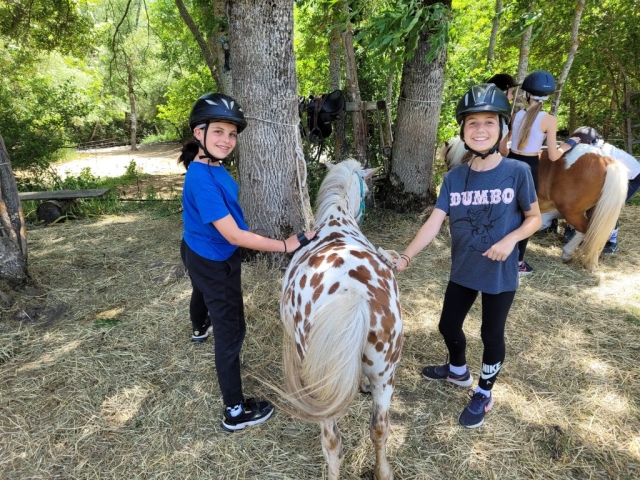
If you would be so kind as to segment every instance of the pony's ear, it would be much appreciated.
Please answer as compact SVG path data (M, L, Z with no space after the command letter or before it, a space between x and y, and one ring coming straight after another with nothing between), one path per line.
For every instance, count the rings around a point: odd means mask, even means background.
M445 148L449 146L449 142L445 141L444 140L444 144Z
M359 172L360 176L364 179L367 179L373 176L376 172L382 168L383 167L375 167L377 168L367 169L363 170Z

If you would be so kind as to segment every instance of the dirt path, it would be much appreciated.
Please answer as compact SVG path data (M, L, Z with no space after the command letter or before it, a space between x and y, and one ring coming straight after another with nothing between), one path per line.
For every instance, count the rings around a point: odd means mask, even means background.
M131 161L135 161L138 169L141 173L152 175L184 174L184 168L176 163L180 154L181 144L170 144L140 145L138 151L131 151L129 146L107 148L103 149L97 149L79 153L77 159L57 164L53 166L59 175L64 177L68 175L78 175L83 168L90 168L93 175L100 177L116 177L124 174Z
M135 162L137 171L142 174L136 183L119 189L118 194L119 198L145 198L151 195L164 199L180 196L184 179L184 167L176 163L183 145L172 142L171 144L140 145L138 151L131 151L129 146L97 149L79 153L77 158L71 161L57 164L52 166L62 178L69 175L78 176L84 168L89 168L95 177L118 177L124 175L131 161Z

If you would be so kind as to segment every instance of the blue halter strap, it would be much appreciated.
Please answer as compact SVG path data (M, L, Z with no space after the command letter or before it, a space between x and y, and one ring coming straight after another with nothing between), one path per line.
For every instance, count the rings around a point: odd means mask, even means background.
M361 225L365 208L365 202L364 183L362 177L358 174L356 173L358 180L359 178L360 186L360 192L361 200L359 209L355 217L358 223L358 225Z

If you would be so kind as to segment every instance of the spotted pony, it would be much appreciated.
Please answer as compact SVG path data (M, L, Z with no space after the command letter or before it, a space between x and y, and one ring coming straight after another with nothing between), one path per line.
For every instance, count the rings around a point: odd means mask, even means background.
M365 182L376 170L363 170L359 162L351 159L331 166L319 189L315 227L318 232L316 240L295 254L285 274L282 291L281 315L284 328L284 363L285 383L288 397L302 419L320 424L322 449L328 465L328 479L338 479L342 456L342 439L336 422L348 409L359 389L371 393L373 404L370 425L370 437L375 446L376 454L375 478L379 480L393 480L393 472L386 456L386 443L389 433L389 409L394 387L394 373L400 359L403 342L402 323L397 284L392 270L376 254L376 250L359 229L359 224L364 212Z

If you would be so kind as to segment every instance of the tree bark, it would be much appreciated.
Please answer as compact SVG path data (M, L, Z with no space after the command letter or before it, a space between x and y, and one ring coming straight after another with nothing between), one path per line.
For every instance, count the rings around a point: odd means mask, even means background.
M346 30L343 37L345 53L345 68L346 86L348 101L352 102L359 105L363 102L360 94L353 40L352 24L348 21ZM367 139L364 114L366 113L361 110L354 110L352 114L353 133L354 143L355 157L365 169L369 167L369 160L367 154ZM348 11L348 2L345 2L343 10Z
M489 46L488 50L487 59L487 65L490 69L495 59L495 48L497 37L498 32L500 27L500 16L502 12L502 0L496 0L495 13L493 20Z
M182 18L194 37L200 48L207 66L209 69L213 78L217 85L219 85L219 79L217 74L215 57L212 52L207 42L195 23L184 4L183 0L175 0L176 5Z
M131 151L137 151L137 124L136 101L133 78L133 70L129 59L125 57L127 76L128 93L130 105L130 133Z
M0 138L0 281L5 281L11 285L24 285L28 279L28 260L25 222L14 176L12 172L10 159L1 135Z
M274 238L283 238L310 227L313 218L306 183L306 169L299 129L297 85L293 44L293 3L289 0L230 0L229 25L231 51L233 52L233 89L237 100L242 106L249 125L239 136L238 147L240 198L248 225L255 233ZM278 254L270 256L273 261L283 256Z
M554 98L553 105L551 109L551 114L556 116L558 109L563 87L567 78L572 64L578 49L579 41L578 33L582 14L584 10L585 0L578 0L577 3L571 30L571 44L564 67L558 79L556 92Z
M335 4L332 13L332 28L330 33L329 46L329 66L330 92L341 88L341 76L342 64L341 59L343 50L342 45L342 24L340 20L341 17L339 4ZM342 161L346 156L347 151L345 141L345 127L344 116L334 123L334 151L335 161Z
M217 76L217 83L220 92L233 97L233 92L231 62L231 54L229 46L228 17L227 13L228 9L228 0L213 0L213 10L214 16L217 20L218 27L214 33L214 36L210 38L211 51L214 52Z
M521 38L519 62L517 72L517 83L521 84L528 73L528 63L530 52L530 46L533 28L533 24L530 24L525 30ZM521 88L515 100L515 104L514 113L522 109L524 105L525 93ZM528 12L534 12L535 8L535 1L532 1L529 5Z
M396 133L392 150L391 167L383 193L385 205L399 211L419 212L435 201L436 191L432 181L438 123L440 114L446 59L446 48L442 50L428 65L424 60L431 48L432 32L425 27L421 33L417 48L412 58L404 62L398 103ZM432 0L422 2L425 8L436 2ZM442 2L450 10L451 0Z

